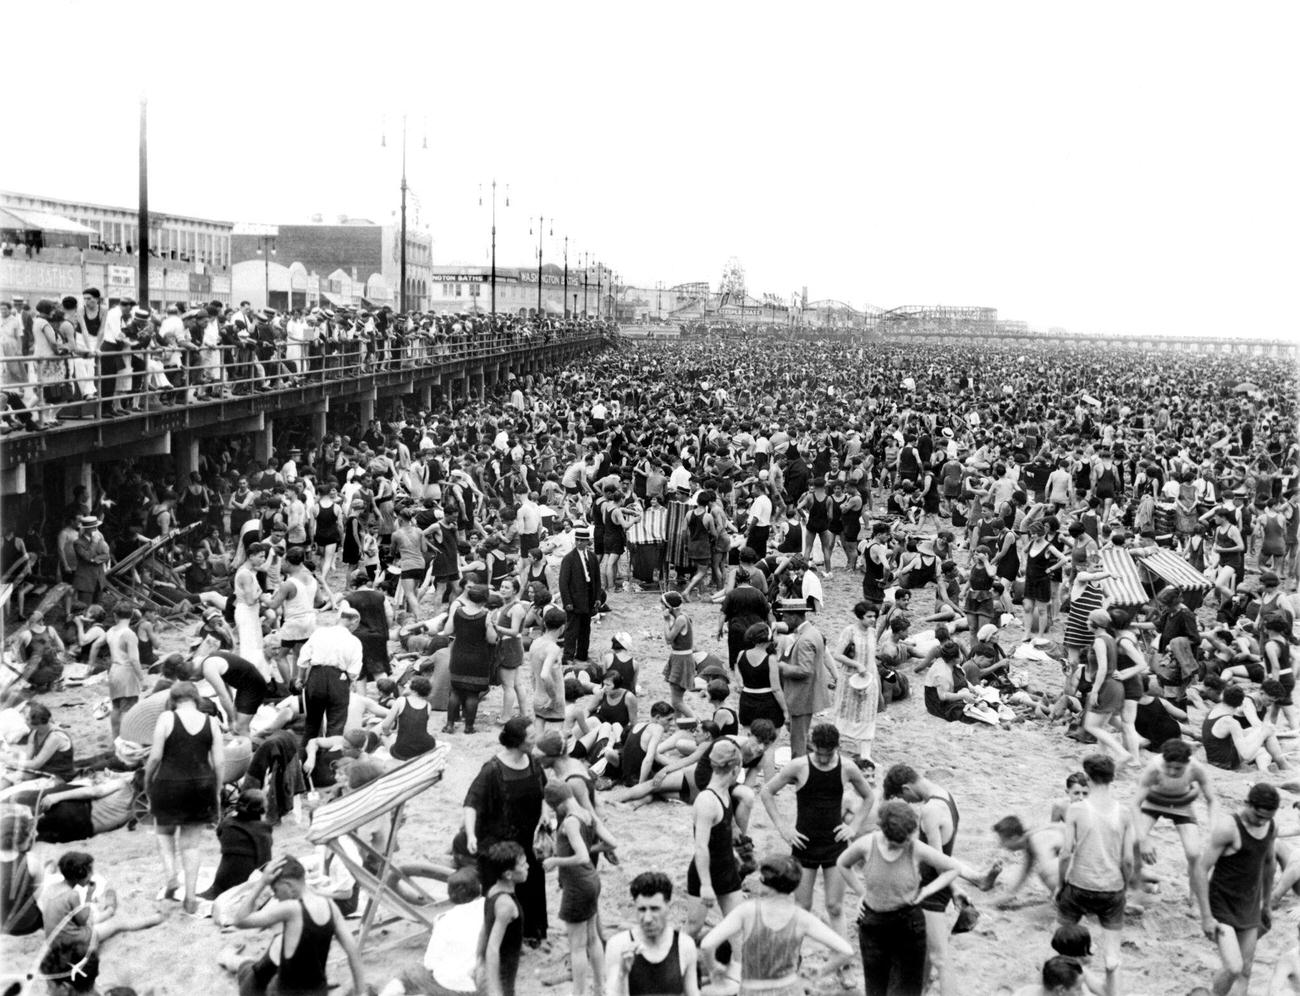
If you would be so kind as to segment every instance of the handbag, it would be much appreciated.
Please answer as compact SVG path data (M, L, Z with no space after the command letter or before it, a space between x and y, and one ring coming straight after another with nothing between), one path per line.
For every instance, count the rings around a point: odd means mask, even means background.
M538 861L543 861L547 858L554 856L556 849L554 828L547 819L542 819L535 830L533 840L533 852Z

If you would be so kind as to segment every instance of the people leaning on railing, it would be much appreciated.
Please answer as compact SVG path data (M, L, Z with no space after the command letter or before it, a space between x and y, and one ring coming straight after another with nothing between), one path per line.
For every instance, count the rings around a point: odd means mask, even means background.
M105 303L98 288L86 288L80 301L73 295L31 303L19 297L0 304L0 386L3 398L0 432L45 430L74 419L119 418L158 408L283 389L329 378L343 378L466 357L485 357L514 346L612 334L614 326L603 319L545 319L540 322L520 316L422 313L401 314L386 306L373 310L353 307L294 309L286 313L253 309L248 301L235 308L218 301L187 308L172 303L161 313L139 305L129 294Z

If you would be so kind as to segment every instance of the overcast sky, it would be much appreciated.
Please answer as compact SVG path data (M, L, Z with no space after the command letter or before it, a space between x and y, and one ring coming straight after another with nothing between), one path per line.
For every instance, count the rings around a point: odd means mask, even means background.
M150 197L154 209L241 221L285 223L344 214L386 221L397 209L401 112L409 114L408 169L413 209L433 234L435 263L487 262L489 217L477 197L493 177L510 186L510 207L498 206L498 262L531 265L530 216L546 215L546 259L558 262L568 234L571 266L587 250L637 285L719 279L729 257L741 260L751 294L794 292L882 307L931 303L997 306L1002 317L1085 331L1294 335L1300 203L1298 4L1100 3L589 4L291 3L77 3L27 0L8 6L3 188L124 205L135 203L137 96L149 93Z

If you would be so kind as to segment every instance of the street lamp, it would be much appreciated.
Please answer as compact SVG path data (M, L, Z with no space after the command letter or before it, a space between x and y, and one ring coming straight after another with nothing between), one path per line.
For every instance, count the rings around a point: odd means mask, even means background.
M583 281L583 302L582 313L584 320L588 317L587 306L587 295L589 268L588 252L582 253Z
M403 113L402 118L402 167L400 185L400 249L398 311L404 313L406 310L407 276L407 194L408 188L406 166L407 114ZM381 134L381 147L386 147L386 134ZM427 134L422 141L422 149L427 150Z
M275 237L270 235L259 236L259 247L256 253L264 258L264 307L270 309L269 294L269 262L271 257L277 255Z
M569 316L568 307L568 267L567 256L568 236L565 234L563 256L564 261L563 278L563 289L562 306L563 318L567 321Z
M495 315L496 311L495 300L496 278L496 197L497 182L494 178L491 182L491 261L490 292L491 314ZM509 208L509 186L506 184L505 207ZM482 187L480 183L479 194L479 206L483 206Z
M538 280L537 301L537 321L541 321L543 316L542 297L543 246L543 234L549 234L553 236L553 229L548 232L544 232L545 226L545 217L539 216L536 224L538 241L537 256L538 263L537 276ZM530 236L533 231L530 227Z
M603 310L602 287L603 265L597 261L596 267L597 271L597 292L596 296L597 306L597 319L603 318Z

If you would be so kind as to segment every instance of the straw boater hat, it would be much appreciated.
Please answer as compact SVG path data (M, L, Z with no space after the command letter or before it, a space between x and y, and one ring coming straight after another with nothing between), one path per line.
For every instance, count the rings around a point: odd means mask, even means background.
M807 613L811 610L805 599L789 598L779 599L777 608L779 613Z

